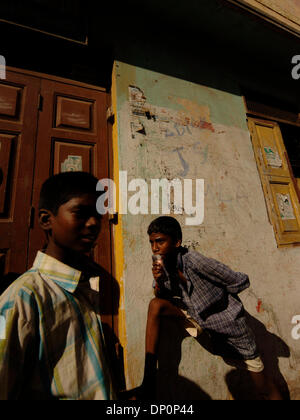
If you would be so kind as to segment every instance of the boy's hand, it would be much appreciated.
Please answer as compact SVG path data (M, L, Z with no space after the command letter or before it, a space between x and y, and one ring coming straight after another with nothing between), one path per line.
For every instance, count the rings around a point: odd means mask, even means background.
M158 254L154 254L156 255L152 255L152 261L153 261L152 265L152 269L153 277L155 281L154 293L156 297L161 297L161 296L163 292L162 291L164 288L164 283L165 271L163 263L164 257Z
M157 281L161 278L164 273L164 271L161 263L157 262L154 262L152 266L152 271L154 279Z
M155 284L154 293L156 297L161 297L161 288L163 285L163 280L162 282L164 271L161 262L154 262L152 266L152 271L155 282Z

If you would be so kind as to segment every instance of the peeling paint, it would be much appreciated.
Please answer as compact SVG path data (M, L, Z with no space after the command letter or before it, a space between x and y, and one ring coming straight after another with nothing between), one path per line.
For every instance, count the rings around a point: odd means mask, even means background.
M211 131L212 133L216 132L210 119L210 111L208 106L202 106L180 98L176 98L175 102L184 105L185 111L177 111L170 109L152 105L147 102L147 98L144 92L140 87L129 85L129 102L131 110L131 128L132 138L134 139L138 133L145 135L150 131L152 138L155 132L158 135L164 135L165 137L182 136L186 133L192 134L191 128ZM145 128L148 121L148 130Z

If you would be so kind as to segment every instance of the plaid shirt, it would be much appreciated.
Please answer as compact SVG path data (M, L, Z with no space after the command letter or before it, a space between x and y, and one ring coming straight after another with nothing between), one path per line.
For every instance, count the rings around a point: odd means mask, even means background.
M183 274L187 281L186 286L179 280L179 276L173 273L169 273L165 270L166 274L164 284L166 295L174 301L172 298L176 296L180 297L180 302L187 311L190 316L204 329L212 333L212 337L218 337L224 350L229 350L237 357L244 359L252 359L258 356L258 353L253 333L248 326L244 314L244 308L237 294L250 286L249 279L247 275L243 273L233 271L227 266L214 259L206 257L195 251L188 251L184 248L181 248L177 260L177 266Z
M84 281L82 273L39 251L33 267L13 283L0 297L0 318L5 321L5 328L0 339L0 400L15 399L43 399L104 400L113 398L111 381L103 352L104 344L100 317L96 311L96 307L99 303L99 293L92 290L91 285L97 283L97 278Z

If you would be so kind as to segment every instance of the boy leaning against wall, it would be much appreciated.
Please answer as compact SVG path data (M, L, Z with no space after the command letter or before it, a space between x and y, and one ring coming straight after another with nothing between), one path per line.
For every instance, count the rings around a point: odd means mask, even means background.
M237 295L249 286L249 279L246 274L233 271L227 266L211 258L206 257L195 251L189 251L181 246L182 240L182 228L175 218L167 216L163 216L154 220L148 227L148 233L154 260L152 269L154 280L153 284L155 296L149 304L146 332L144 379L141 386L136 390L133 399L148 399L155 398L156 392L156 369L161 321L165 317L172 318L178 322L182 322L187 331L195 337L204 330L218 343L218 352L228 364L248 371L256 388L264 399L281 400L282 396L273 382L265 375L263 363L258 352L254 336L246 322L243 305Z
M0 345L0 400L23 399L36 400L59 399L84 400L107 400L115 398L105 352L104 340L98 306L99 302L98 294L92 287L97 280L98 267L89 256L100 231L101 217L96 210L96 187L98 180L87 172L67 172L50 177L42 186L39 205L39 219L41 228L45 231L47 239L46 250L38 252L32 268L16 280L0 297L0 316L6 321Z

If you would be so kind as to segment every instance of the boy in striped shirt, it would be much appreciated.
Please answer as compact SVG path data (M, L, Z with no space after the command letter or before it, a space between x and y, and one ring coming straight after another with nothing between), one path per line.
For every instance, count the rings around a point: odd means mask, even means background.
M68 172L53 176L44 183L40 193L39 214L40 227L45 231L47 238L47 245L44 252L38 252L32 268L16 280L0 297L0 315L5 324L0 342L0 400L30 399L37 400L58 399L81 400L105 400L114 399L114 395L111 378L105 355L105 346L99 310L98 276L100 268L88 256L94 245L100 231L101 217L96 210L96 187L98 180L90 174L82 172Z

